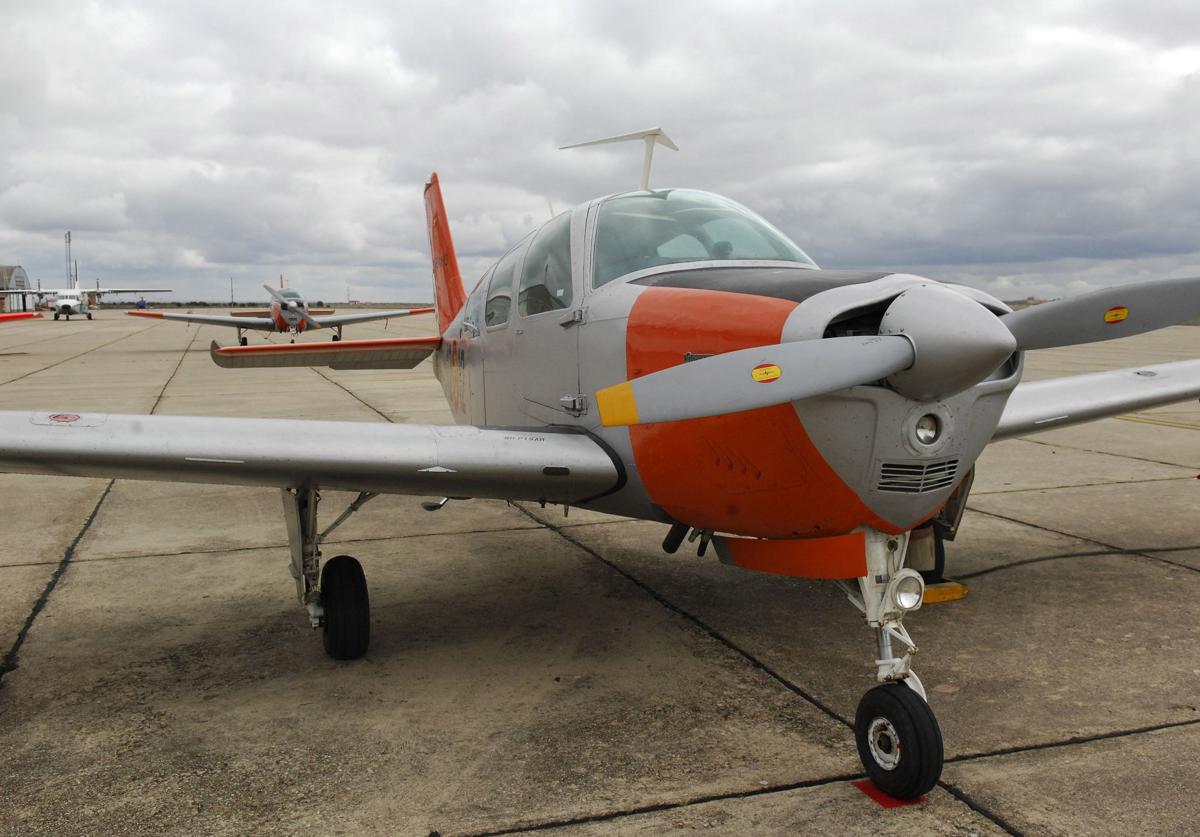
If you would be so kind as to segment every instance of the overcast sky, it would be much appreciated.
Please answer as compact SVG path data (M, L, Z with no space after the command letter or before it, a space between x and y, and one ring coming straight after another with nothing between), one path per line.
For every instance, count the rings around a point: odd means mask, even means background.
M227 299L232 274L240 300L262 297L258 284L281 273L312 297L418 301L431 298L422 186L430 171L439 171L458 252L470 284L503 249L558 210L635 184L641 167L637 145L558 152L567 143L661 124L682 149L657 153L654 184L708 189L740 200L780 227L824 267L883 267L967 282L1007 298L1054 296L1134 279L1200 274L1200 2L952 2L723 3L575 2L429 3L180 2L145 4L0 0L0 263L18 263L49 287L64 283L63 231L70 229L84 283L173 285L180 299Z

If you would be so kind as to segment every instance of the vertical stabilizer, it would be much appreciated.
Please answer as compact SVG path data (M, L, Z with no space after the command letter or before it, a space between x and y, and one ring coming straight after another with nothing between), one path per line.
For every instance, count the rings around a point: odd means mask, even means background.
M466 294L455 253L441 193L437 174L433 173L425 188L425 197L435 293L435 305L438 318L439 334L443 333L466 303Z

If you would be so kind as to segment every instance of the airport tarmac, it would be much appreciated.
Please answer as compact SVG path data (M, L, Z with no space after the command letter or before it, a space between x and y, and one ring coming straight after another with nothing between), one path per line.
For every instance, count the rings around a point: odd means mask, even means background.
M960 537L948 549L948 573L971 587L966 600L923 608L905 622L923 651L917 663L945 735L947 762L941 783L922 804L885 810L850 784L862 774L849 724L874 671L872 635L835 585L747 573L690 552L661 553L665 527L582 512L489 502L453 502L437 514L422 511L415 497L380 497L336 531L324 552L359 556L371 585L372 647L364 661L329 660L294 596L279 498L275 490L0 475L6 501L0 562L0 652L13 664L0 681L0 834L495 834L537 830L568 834L913 834L1193 833L1200 813L1195 754L1200 748L1200 410L1194 402L995 445L983 457ZM232 330L147 321L102 309L93 320L19 322L0 325L0 408L442 423L451 419L427 364L410 372L337 372L303 369L221 370L207 357L210 339L232 342ZM1200 327L1178 327L1128 340L1029 354L1027 379L1200 357ZM431 318L347 329L352 337L430 334ZM329 522L349 496L327 495L321 511Z

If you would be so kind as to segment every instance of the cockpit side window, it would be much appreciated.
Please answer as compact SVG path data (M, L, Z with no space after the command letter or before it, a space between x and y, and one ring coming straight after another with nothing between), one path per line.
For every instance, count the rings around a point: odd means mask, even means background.
M592 286L599 287L621 276L661 265L714 260L756 260L794 262L816 267L804 252L765 220L734 201L706 192L679 189L625 193L606 200L599 208Z
M573 298L570 243L571 213L566 211L544 225L534 238L529 248L524 264L518 300L518 307L522 317L570 307Z
M487 328L494 328L506 324L510 318L512 290L516 263L520 251L519 247L513 249L497 263L489 285L484 314L484 321Z
M483 330L483 314L485 297L488 287L488 281L491 275L490 269L479 281L469 296L464 317L464 322L469 324L477 330Z

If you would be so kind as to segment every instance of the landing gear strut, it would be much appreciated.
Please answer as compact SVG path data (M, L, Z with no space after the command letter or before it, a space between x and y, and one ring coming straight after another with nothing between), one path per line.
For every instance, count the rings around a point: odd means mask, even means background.
M307 609L312 627L322 629L324 649L332 658L342 660L358 659L367 652L370 635L370 612L366 579L360 563L353 556L339 555L328 561L322 570L320 544L332 531L377 494L363 491L332 524L322 531L317 528L317 509L321 496L316 488L283 489L282 496L291 553L290 571L295 580L298 598Z
M237 331L238 337L238 342L240 346L248 346L248 339L245 335L244 330L239 328Z
M912 658L918 650L902 623L905 615L921 606L924 584L918 571L903 567L910 534L894 536L870 529L865 531L867 575L858 579L856 587L840 581L851 602L862 611L869 626L876 630L876 663L878 685L866 693L858 705L854 728L859 756L869 777L883 792L900 799L913 799L931 790L939 778L943 767L943 745L939 726L929 705L923 685L911 667ZM902 656L895 656L893 641L902 646Z
M332 337L332 342L338 342L342 340L342 326L335 326L335 332Z

